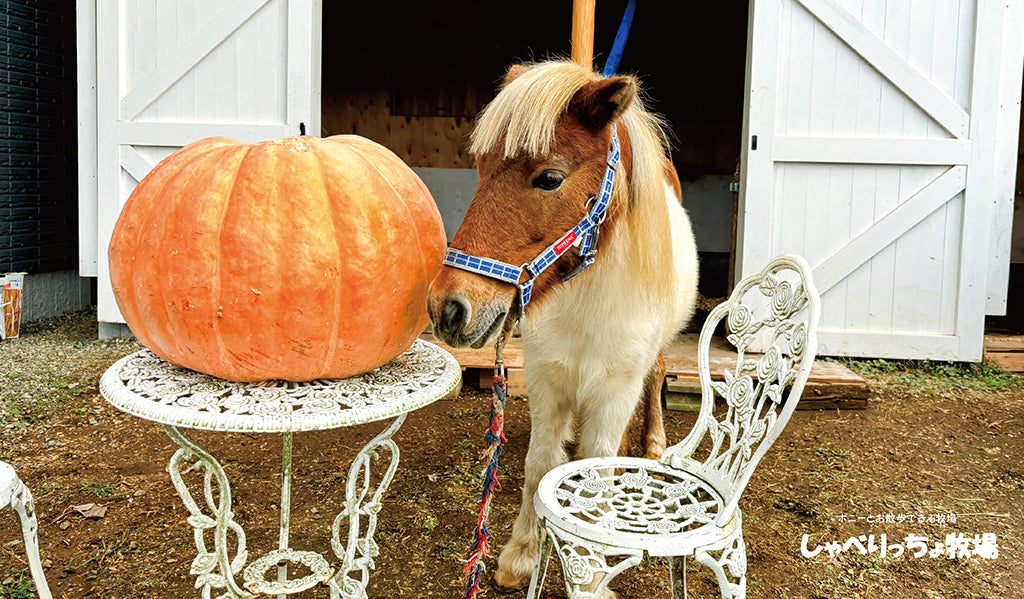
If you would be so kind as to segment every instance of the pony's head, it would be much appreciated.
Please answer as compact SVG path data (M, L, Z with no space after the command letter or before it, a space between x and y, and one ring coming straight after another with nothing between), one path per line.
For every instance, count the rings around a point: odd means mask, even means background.
M526 264L575 225L586 215L588 200L597 193L604 173L611 138L610 124L624 117L636 101L638 83L630 76L604 78L571 62L552 62L529 66L514 66L509 70L499 94L482 112L470 141L470 151L475 154L479 178L478 189L450 246L469 254L496 259L514 265ZM510 327L517 316L516 287L494 279L445 266L432 283L427 307L437 336L449 345L483 347L504 327ZM631 170L632 151L627 127L618 127L622 146L622 160L607 218L599 240L606 238L628 197L622 174ZM556 283L580 263L576 252L569 252L535 280L529 310L534 311Z

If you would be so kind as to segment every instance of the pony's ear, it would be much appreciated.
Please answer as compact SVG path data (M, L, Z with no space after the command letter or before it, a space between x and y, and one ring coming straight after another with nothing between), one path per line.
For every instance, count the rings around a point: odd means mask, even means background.
M501 86L502 88L508 85L522 74L527 71L529 67L523 64L517 64L510 67L505 76Z
M611 78L603 79L589 83L576 92L570 104L570 110L574 111L586 127L593 129L600 129L616 119L627 109L638 93L638 84L635 78L631 76L619 76Z

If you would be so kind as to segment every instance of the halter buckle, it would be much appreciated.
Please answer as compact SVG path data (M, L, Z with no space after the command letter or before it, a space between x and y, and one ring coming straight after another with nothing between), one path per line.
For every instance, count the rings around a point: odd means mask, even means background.
M592 208L593 204L597 201L597 196L590 196L590 197L585 204L585 209L592 222L594 223L595 227L599 227L605 220L607 216L607 210L603 211L598 215L594 215Z

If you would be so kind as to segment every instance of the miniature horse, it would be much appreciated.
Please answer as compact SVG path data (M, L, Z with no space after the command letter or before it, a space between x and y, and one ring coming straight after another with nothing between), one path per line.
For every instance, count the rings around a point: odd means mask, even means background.
M532 499L542 475L567 460L564 446L576 429L579 457L615 455L640 398L658 406L665 368L659 352L692 317L696 300L697 256L689 218L681 205L679 182L667 153L667 142L660 121L640 104L637 81L631 76L604 78L574 63L557 61L511 68L498 95L482 112L470 140L481 180L451 248L516 265L528 263L579 223L602 182L615 122L622 154L592 266L567 282L562 279L582 262L576 252L568 251L536 278L525 314L518 314L517 286L449 266L442 268L432 284L427 305L437 337L453 346L482 347L519 320L531 421L521 508L510 539L501 552L495 580L502 587L521 587L529 582L536 556L538 532ZM647 455L657 458L665 447L664 430L648 432Z

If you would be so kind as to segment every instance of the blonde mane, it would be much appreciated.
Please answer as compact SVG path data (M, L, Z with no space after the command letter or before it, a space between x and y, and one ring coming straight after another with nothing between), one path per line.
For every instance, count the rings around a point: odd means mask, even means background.
M524 152L533 157L548 155L554 139L558 120L567 109L573 96L588 83L601 79L600 75L569 61L551 61L533 65L503 88L483 110L471 135L469 150L476 155L492 152L503 143L505 158L512 158ZM660 189L664 180L664 163L668 150L668 140L662 119L656 115L647 111L639 94L621 117L627 131L632 149L634 169L630 174L631 196L636 198L642 190Z

